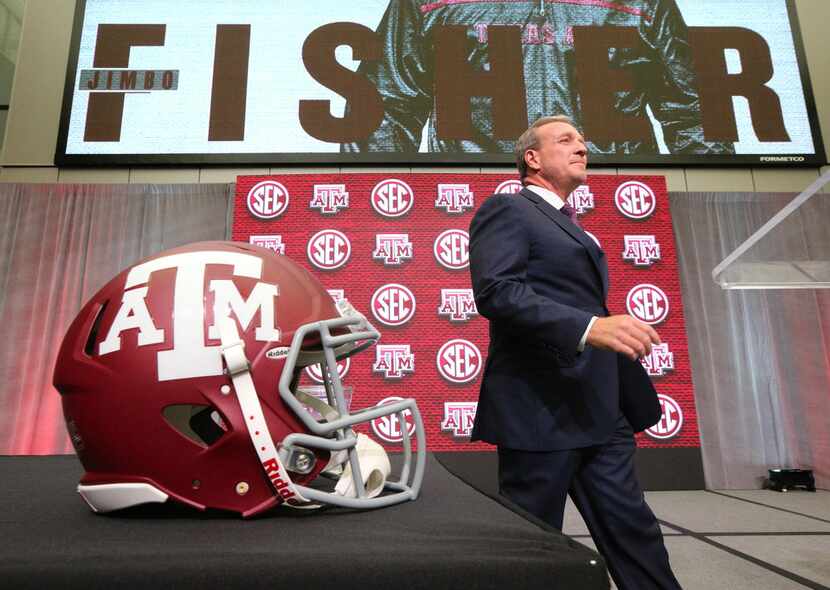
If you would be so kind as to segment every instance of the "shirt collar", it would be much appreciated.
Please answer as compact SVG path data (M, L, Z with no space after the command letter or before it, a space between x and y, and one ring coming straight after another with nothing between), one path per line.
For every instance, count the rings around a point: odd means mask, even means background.
M540 186L528 184L524 186L539 196L556 209L559 210L564 206L565 202L554 192Z

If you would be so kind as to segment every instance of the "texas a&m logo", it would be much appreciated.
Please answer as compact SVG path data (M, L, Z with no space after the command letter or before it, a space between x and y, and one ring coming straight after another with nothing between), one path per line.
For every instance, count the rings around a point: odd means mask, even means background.
M271 250L281 255L285 255L285 245L282 241L282 235L251 235L249 238L249 243L261 247Z
M410 410L407 409L402 412L406 424L402 427L398 414L385 415L371 421L371 426L373 431L381 440L391 443L403 442L403 427L405 428L410 437L415 434L416 426ZM404 398L396 397L389 397L378 402L377 406L392 402L402 401Z
M654 325L663 322L667 317L669 310L669 301L667 296L659 287L649 284L641 284L631 289L626 298L626 306L629 314L646 323Z
M337 213L341 209L349 208L349 194L346 190L345 184L315 184L313 195L309 204L310 208L318 209L323 214L332 215Z
M495 190L495 194L513 194L517 193L521 191L523 187L520 181L512 179L502 182Z
M588 185L581 185L575 189L567 199L567 202L575 209L578 214L583 215L586 211L595 209L594 196Z
M372 190L370 201L372 206L376 212L385 217L393 218L403 216L411 209L414 202L414 192L408 184L398 179L387 179L377 184Z
M654 376L663 376L666 371L675 369L673 354L669 349L668 343L652 345L652 350L650 354L639 359L649 375Z
M478 315L472 289L441 289L441 302L438 308L438 312L439 316L445 316L452 322L464 322L468 320L473 316Z
M437 261L446 268L452 270L458 270L466 268L469 264L469 235L466 231L459 229L451 229L443 232L437 237L434 243L434 254Z
M412 352L409 344L400 344L384 345L380 344L375 347L376 355L372 370L377 373L382 373L385 379L390 380L398 380L403 378L407 374L413 373L415 369L415 358Z
M246 200L247 207L250 213L258 218L266 220L274 219L286 211L289 203L289 193L285 186L278 182L271 180L266 180L258 183L251 188L247 195Z
M403 264L404 261L413 259L413 244L410 242L408 234L403 233L401 234L376 234L376 245L372 255L375 260L381 260L387 266L397 266Z
M377 289L371 299L370 306L373 314L377 320L388 326L400 326L411 320L415 313L416 301L413 292L401 284L387 284Z
M640 220L645 219L652 215L656 208L656 198L654 193L650 187L643 183L636 181L628 181L620 185L615 192L615 203L618 210L625 216L635 220Z
M682 429L683 421L683 414L680 405L672 398L667 395L658 393L658 399L662 409L662 416L659 422L645 431L650 437L660 440L664 440L672 438L678 435Z
M204 334L205 314L205 278L207 265L220 265L231 267L233 276L259 280L262 274L262 261L259 257L239 252L216 251L183 252L154 259L133 267L127 275L120 305L103 341L99 344L98 352L102 356L120 351L122 344L121 336L124 331L137 330L137 347L169 342L173 348L156 352L159 381L221 375L223 371L221 348L218 343L214 346L206 346ZM215 279L207 281L207 291L214 296L213 324L209 326L207 339L219 341L218 321L226 317L234 317L244 331L255 318L259 318L259 325L254 332L255 340L263 342L279 342L281 334L275 318L276 298L279 294L279 285L257 282L247 299L243 298L233 279ZM165 330L157 328L145 300L148 294L151 274L167 270L176 270L175 280L172 333L166 335Z
M332 229L327 229L319 232L310 238L307 247L307 254L310 261L314 266L322 270L334 270L344 265L349 259L351 252L351 244L346 235L339 231Z
M444 415L441 425L441 429L445 431L451 431L454 436L459 438L466 437L470 437L477 408L477 402L444 402Z
M474 205L474 198L473 194L470 190L469 184L439 184L437 190L437 197L435 203L435 207L445 209L447 213L462 213L466 210L471 209Z
M624 240L625 244L624 246L623 259L633 262L637 266L649 266L653 264L655 260L661 260L660 245L657 243L654 235L625 235Z
M482 358L480 351L473 343L462 339L454 339L447 342L439 349L436 359L437 368L442 377L451 383L460 384L467 383L475 379L481 370Z

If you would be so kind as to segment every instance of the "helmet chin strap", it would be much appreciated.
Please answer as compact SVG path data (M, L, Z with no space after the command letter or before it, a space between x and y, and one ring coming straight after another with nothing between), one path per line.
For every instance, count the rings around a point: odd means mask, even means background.
M219 321L222 354L244 417L249 436L261 463L275 490L287 506L295 508L318 508L322 506L304 498L292 481L281 459L268 429L250 373L250 366L244 351L244 343L240 338L235 322L228 316ZM363 434L357 434L355 445L363 487L367 498L377 497L383 490L392 468L384 448ZM331 471L345 464L335 487L335 494L348 497L357 497L356 481L348 461L348 450L332 453L332 457L324 471ZM337 409L299 389L295 395L301 403L315 410L329 422L341 417Z
M227 316L218 321L221 341L221 351L244 417L249 436L265 472L278 495L289 505L308 502L299 492L294 485L280 457L267 426L250 372L250 365L244 352L244 343L240 338L235 322Z

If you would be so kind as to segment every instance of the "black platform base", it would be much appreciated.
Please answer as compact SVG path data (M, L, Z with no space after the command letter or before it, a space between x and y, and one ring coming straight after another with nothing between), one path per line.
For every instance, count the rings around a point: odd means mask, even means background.
M179 588L266 589L284 588L341 590L358 589L434 590L443 588L579 590L608 589L608 579L601 556L533 519L513 511L462 482L430 455L421 496L417 501L374 511L332 509L314 512L279 509L263 517L247 521L224 513L200 513L187 508L161 505L106 515L93 515L74 490L82 469L75 457L0 457L0 495L5 503L0 523L0 586L5 589Z
M705 487L701 455L699 448L638 448L635 455L635 464L640 482L645 491L654 491L699 490ZM435 455L445 467L464 481L487 495L494 497L498 496L497 467L497 454L493 452L463 452L461 453L439 453Z

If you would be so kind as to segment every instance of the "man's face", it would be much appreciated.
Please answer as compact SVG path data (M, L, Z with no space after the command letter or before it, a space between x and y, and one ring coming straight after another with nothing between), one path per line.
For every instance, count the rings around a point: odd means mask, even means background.
M535 171L536 178L546 184L564 199L575 189L586 181L587 173L587 150L583 136L572 125L562 122L552 122L537 128L538 146L526 152L526 160L530 168Z

